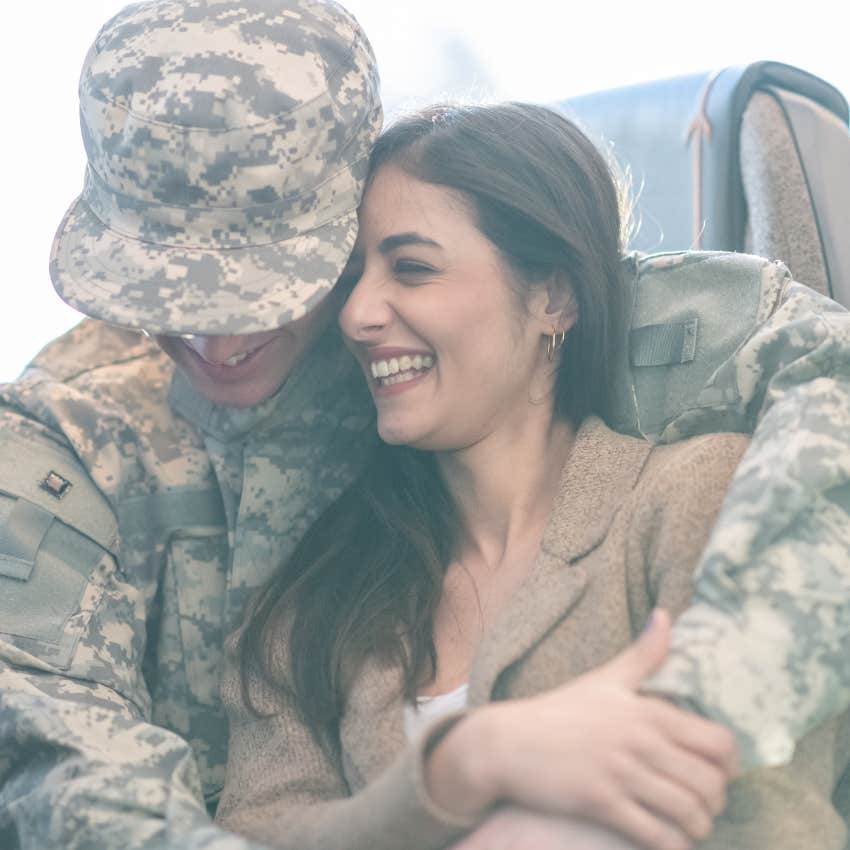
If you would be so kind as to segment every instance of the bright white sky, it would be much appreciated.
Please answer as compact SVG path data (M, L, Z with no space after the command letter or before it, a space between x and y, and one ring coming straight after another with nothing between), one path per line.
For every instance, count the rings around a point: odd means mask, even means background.
M850 54L845 27L837 25L834 2L777 3L760 0L714 0L710 3L691 3L680 0L609 1L525 0L501 3L485 0L342 0L360 19L377 52L388 108L426 103L444 96L502 98L549 101L592 90L765 59L797 65L832 82L846 94L850 93ZM0 84L2 119L0 138L4 195L0 221L4 249L3 280L0 284L0 380L12 379L44 343L79 319L53 293L47 270L50 240L65 210L81 189L84 159L77 118L76 84L82 59L100 24L125 4L120 0L6 0L0 38Z

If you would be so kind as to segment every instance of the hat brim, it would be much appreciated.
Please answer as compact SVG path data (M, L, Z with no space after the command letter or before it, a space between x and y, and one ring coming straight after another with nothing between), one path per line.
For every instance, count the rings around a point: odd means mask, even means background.
M51 278L58 295L71 306L88 315L121 326L142 329L154 334L197 334L212 335L249 334L277 329L303 316L328 294L344 269L357 236L357 216L354 210L297 237L267 245L217 250L168 246L127 237L105 226L80 197L67 212L54 239L50 267Z

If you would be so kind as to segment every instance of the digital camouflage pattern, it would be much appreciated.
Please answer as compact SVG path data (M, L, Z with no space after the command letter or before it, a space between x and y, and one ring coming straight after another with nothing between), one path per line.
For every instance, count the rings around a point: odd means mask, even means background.
M47 348L18 381L0 390L0 846L33 850L130 850L134 848L247 850L253 845L215 829L209 817L223 783L227 732L217 693L223 636L238 623L247 595L286 557L302 532L354 476L374 437L368 396L332 332L304 360L275 397L249 410L221 409L199 397L162 352L138 334L88 320ZM352 244L366 155L381 122L373 57L358 26L332 2L281 0L155 0L130 6L104 27L86 61L80 89L82 123L90 165L84 190L60 229L50 266L59 294L87 313L123 325L173 333L246 333L279 327L314 306L338 277ZM847 633L840 557L847 532L848 361L847 313L791 283L775 265L744 258L682 255L631 261L636 294L671 274L700 294L728 279L755 281L757 311L733 323L719 370L696 358L689 370L622 371L623 399L634 404L632 428L664 440L720 428L745 431L762 418L706 556L695 605L676 634L694 634L694 643L681 641L655 686L731 723L757 756L772 754L777 735L789 741L817 718L844 707L848 690L836 649ZM785 454L776 439L791 422L799 452ZM732 636L744 626L753 651L744 661ZM753 678L730 689L727 670ZM806 640L776 640L797 628ZM756 706L759 691L772 699Z
M0 556L0 655L0 846L42 850L142 848L246 850L253 845L213 828L202 800L213 806L223 781L226 732L216 693L223 635L237 623L245 597L291 549L297 537L352 476L372 433L366 390L338 363L336 338L328 338L274 398L249 411L218 408L197 396L154 345L137 334L88 321L49 346L20 379L0 392L0 545L8 545L15 506L36 502L58 515L37 551L36 568L27 582L8 576L19 565ZM677 626L673 655L654 686L734 725L752 763L782 761L792 738L847 704L847 666L838 649L848 641L848 484L850 313L789 279L782 266L736 255L676 255L635 260L627 267L637 289L686 280L697 299L726 275L755 288L758 326L743 324L728 359L666 411L670 421L658 437L666 441L721 427L739 431L760 421L704 559L694 605ZM74 487L61 501L32 484L57 466ZM656 389L631 378L638 408ZM81 493L90 510L75 514L73 494ZM51 583L69 589L49 601ZM657 381L672 380L667 369L655 371Z
M0 395L0 847L50 848L249 846L211 827L209 815L223 783L227 729L216 691L223 636L236 625L248 593L280 562L321 509L350 481L373 438L371 405L334 333L312 351L275 397L248 411L218 409L198 396L155 345L140 335L88 320L49 347L17 382ZM339 277L356 236L356 215L370 148L382 123L377 72L370 46L355 20L331 0L155 0L129 6L103 27L86 59L80 84L81 122L89 163L84 190L60 226L51 260L51 275L62 298L90 315L152 332L237 334L278 328L314 307Z
M44 352L18 381L0 394L0 466L8 473L0 485L0 527L8 533L27 481L42 479L66 455L61 474L73 484L68 499L91 479L107 501L99 503L86 494L90 508L117 520L121 538L111 552L57 517L39 548L36 569L28 582L11 578L0 553L0 655L0 846L25 848L248 847L212 829L204 802L213 807L224 781L227 727L218 697L219 666L224 636L237 625L247 595L284 559L304 530L352 478L374 439L371 402L335 332L319 343L275 397L250 410L218 408L197 395L156 346L140 335L87 320ZM41 633L44 619L56 621L75 637L70 647ZM43 493L42 505L69 521L67 502ZM47 611L43 579L68 587ZM33 462L10 472L23 444L33 450ZM67 573L83 576L79 585L68 584ZM0 532L0 551L11 535ZM200 828L190 842L185 832Z
M713 264L749 264L762 276L754 324L729 357L710 376L691 407L672 418L658 437L669 443L706 430L757 430L732 482L710 542L698 569L694 603L677 622L670 657L649 688L677 697L712 718L729 725L737 733L744 767L788 763L796 741L825 718L838 714L850 704L850 430L850 313L840 305L793 281L782 264L724 255L681 254L644 260L641 274L668 266L678 273L703 264L708 288Z
M356 211L367 170L369 152L382 123L377 71L370 45L354 19L340 7L324 0L154 0L127 7L103 27L84 62L79 91L81 124L88 160L84 189L61 223L51 258L51 275L60 297L84 313L117 324L158 333L244 334L275 329L303 315L328 293L343 270L356 237Z

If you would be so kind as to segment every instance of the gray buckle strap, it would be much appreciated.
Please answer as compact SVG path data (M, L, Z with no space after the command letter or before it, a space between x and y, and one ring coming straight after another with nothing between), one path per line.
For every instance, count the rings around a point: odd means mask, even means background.
M54 514L35 504L19 497L15 503L10 514L0 529L0 574L22 581L29 579L35 564L36 555L54 519Z
M635 328L630 332L630 364L636 367L659 366L687 363L694 360L698 330L698 319L694 317L683 322L652 325Z

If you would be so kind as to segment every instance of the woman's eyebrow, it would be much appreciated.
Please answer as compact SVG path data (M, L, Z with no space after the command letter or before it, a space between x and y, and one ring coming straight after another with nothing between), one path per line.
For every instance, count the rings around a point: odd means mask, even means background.
M410 245L423 245L441 248L442 246L436 241L413 232L407 232L386 237L380 242L378 248L381 253L386 254L399 247Z

